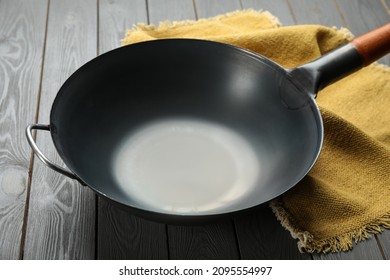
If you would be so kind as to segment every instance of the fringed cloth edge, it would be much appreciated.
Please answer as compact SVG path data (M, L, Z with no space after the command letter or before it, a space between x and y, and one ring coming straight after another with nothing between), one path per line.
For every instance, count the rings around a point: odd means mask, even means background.
M257 15L261 14L265 16L270 22L274 28L281 27L282 25L278 18L273 15L268 11L264 10L245 9L243 10L238 10L208 18L203 18L196 20L171 21L167 20L159 23L158 28L156 25L152 24L138 23L133 25L132 29L128 30L126 34L125 38L133 31L144 31L163 30L181 27L184 26L192 25L196 23L200 23L204 22L221 20L221 19L230 17L239 14L245 13ZM122 45L125 45L125 39L120 41Z
M370 223L357 228L349 232L344 233L340 235L321 240L316 240L310 232L301 229L294 225L294 220L285 209L280 201L275 200L269 203L272 210L284 228L288 230L293 238L298 240L298 249L303 253L327 253L332 252L347 251L352 249L354 244L372 237L372 234L376 234L380 233L385 229L390 229L390 212L376 219Z

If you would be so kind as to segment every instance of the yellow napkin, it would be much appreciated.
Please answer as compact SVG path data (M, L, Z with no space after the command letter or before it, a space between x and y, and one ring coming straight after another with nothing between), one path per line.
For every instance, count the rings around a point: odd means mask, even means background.
M317 100L324 120L325 138L322 152L313 169L298 185L270 204L277 217L298 241L299 249L308 252L331 252L352 249L353 243L370 237L370 233L379 233L383 227L390 228L390 71L388 67L376 63L320 91ZM197 21L165 22L157 26L140 24L127 32L122 44L129 44L137 42L162 38L197 38L224 42L250 49L267 57L287 68L292 68L310 61L346 42L352 37L348 30L338 30L321 26L299 26L281 27L277 19L268 12L245 10Z

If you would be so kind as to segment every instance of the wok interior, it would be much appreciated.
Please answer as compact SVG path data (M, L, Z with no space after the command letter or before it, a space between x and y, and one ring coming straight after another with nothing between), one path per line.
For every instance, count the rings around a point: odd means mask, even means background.
M283 102L283 96L294 94L295 89L278 66L248 52L223 44L192 40L161 40L124 47L110 52L88 63L76 72L62 87L53 105L51 116L52 136L56 147L67 166L92 188L98 192L120 203L144 210L174 214L180 213L150 206L139 201L126 192L115 177L114 157L123 142L142 127L160 120L177 120L186 119L215 124L235 132L247 141L259 162L259 176L252 188L243 188L243 195L227 204L221 203L216 207L202 211L186 211L185 215L199 215L218 214L245 209L272 199L295 185L309 170L317 157L321 144L322 131L320 117L313 101L304 99L306 104L292 109Z

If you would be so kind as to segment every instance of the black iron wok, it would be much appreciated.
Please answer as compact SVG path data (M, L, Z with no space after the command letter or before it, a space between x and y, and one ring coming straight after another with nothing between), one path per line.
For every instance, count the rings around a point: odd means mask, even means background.
M26 129L27 138L36 155L49 167L80 182L106 198L145 218L166 222L204 220L241 212L263 204L292 188L309 172L319 155L323 139L323 126L320 113L314 100L319 89L370 63L389 52L390 46L390 23L362 36L314 61L294 69L287 70L259 54L237 47L217 42L188 39L164 39L139 43L119 48L99 56L78 69L61 87L52 106L49 125L31 124ZM52 163L40 152L32 136L33 129L48 130L59 154L70 171Z

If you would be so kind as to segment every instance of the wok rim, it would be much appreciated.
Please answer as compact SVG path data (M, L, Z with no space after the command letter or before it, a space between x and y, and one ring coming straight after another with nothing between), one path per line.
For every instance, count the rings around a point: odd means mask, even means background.
M93 191L100 196L123 209L128 210L137 216L158 222L173 224L181 224L213 221L219 219L243 214L255 210L276 199L297 185L311 170L317 161L322 149L324 138L324 129L322 116L313 94L296 80L288 74L287 70L275 62L262 55L248 49L226 43L208 40L179 38L168 38L141 42L120 47L104 53L92 59L81 66L67 78L58 91L51 108L50 113L50 134L55 148L57 152L70 171L78 177ZM313 159L310 165L300 178L292 183L282 191L268 200L252 206L246 207L236 210L210 214L182 214L159 212L141 208L123 203L111 197L100 190L99 186L93 186L73 169L66 156L59 147L60 138L55 136L56 128L53 122L53 116L57 107L66 91L67 87L77 78L90 67L93 67L95 63L100 63L113 54L135 46L141 46L144 44L160 44L168 41L186 41L190 43L218 45L246 55L265 64L267 66L280 73L293 85L305 94L309 96L308 103L310 107L317 124L317 129L318 141L315 154L313 152Z

